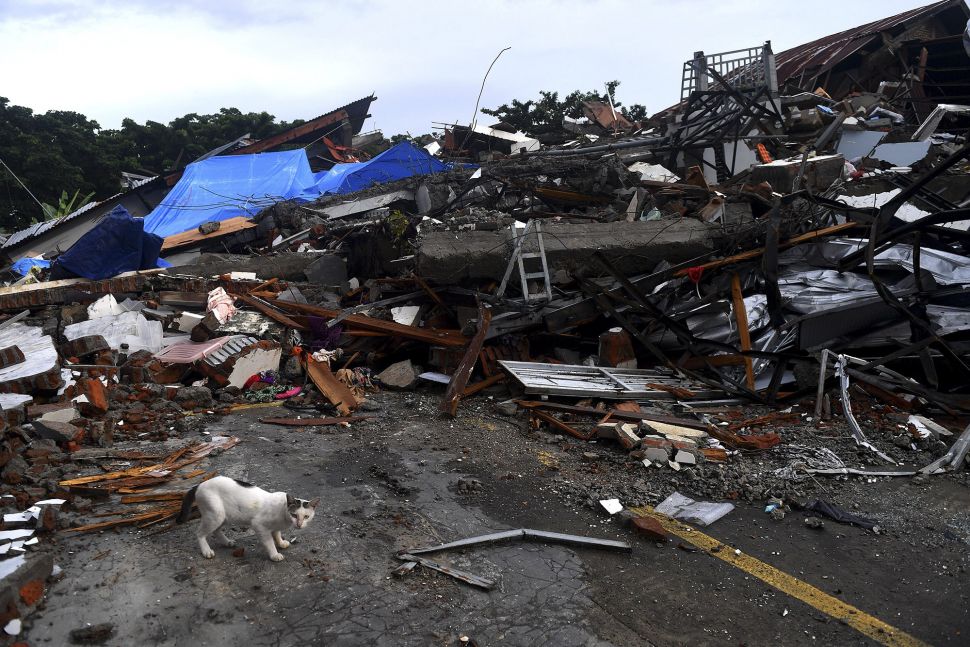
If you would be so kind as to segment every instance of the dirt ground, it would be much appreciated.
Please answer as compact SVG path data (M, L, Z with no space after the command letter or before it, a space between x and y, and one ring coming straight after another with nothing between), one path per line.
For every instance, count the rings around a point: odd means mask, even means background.
M380 393L369 401L376 419L346 428L294 429L261 424L259 417L280 414L278 409L253 409L209 422L206 432L240 436L242 444L209 460L207 467L265 488L323 499L313 522L296 536L282 563L270 562L247 530L231 529L245 553L235 558L230 548L218 548L212 561L201 558L193 534L195 522L164 532L126 530L85 536L57 535L56 560L64 573L24 630L29 645L69 645L69 631L90 624L113 623L109 645L458 645L459 636L468 635L482 647L530 645L876 645L857 631L713 556L650 542L599 511L594 498L614 492L627 505L658 502L676 489L688 495L704 495L699 476L645 468L616 447L586 444L527 429L523 419L500 416L485 397L466 403L455 421L437 414L438 393L416 393ZM880 534L826 520L822 531L805 527L805 513L792 512L779 522L764 513L764 500L739 501L736 510L703 531L726 544L772 565L932 645L966 645L970 640L970 588L967 584L970 494L965 478L824 479L808 486L815 495L879 522ZM508 543L433 555L436 559L498 582L488 593L421 567L400 578L392 576L398 550L522 526L631 542L632 554L537 543ZM755 467L758 457L742 459Z

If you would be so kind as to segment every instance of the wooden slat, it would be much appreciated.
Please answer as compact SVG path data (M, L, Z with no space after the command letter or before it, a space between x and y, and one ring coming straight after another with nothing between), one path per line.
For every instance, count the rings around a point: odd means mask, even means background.
M732 291L732 297L739 334L741 349L743 351L751 351L751 345L750 333L746 310L743 298L739 275L735 271L732 275L731 289ZM747 388L754 391L755 385L755 380L752 359L745 355L744 361Z
M365 331L394 335L431 344L457 347L466 345L468 340L458 330L447 330L410 326L357 314L353 314L343 319L342 324L352 328L359 328ZM303 304L289 302L277 301L275 305L287 311L310 315L328 319L332 319L341 315L341 311Z
M220 228L216 231L209 234L201 234L197 228L167 237L163 240L162 251L168 251L183 246L190 245L212 239L216 239L258 226L250 218L242 216L232 218L220 221Z

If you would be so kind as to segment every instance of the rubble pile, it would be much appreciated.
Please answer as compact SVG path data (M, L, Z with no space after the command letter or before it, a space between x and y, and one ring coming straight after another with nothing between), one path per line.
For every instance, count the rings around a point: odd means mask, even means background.
M59 254L32 232L8 240L12 274L32 265L0 293L0 384L3 432L0 493L20 510L52 497L77 502L79 461L92 446L108 450L122 441L198 440L202 415L227 415L240 406L288 407L293 415L272 415L269 424L322 428L366 420L367 397L378 389L421 390L437 400L441 415L458 416L465 400L484 393L494 411L563 437L565 446L589 453L590 472L641 470L643 485L625 490L556 481L558 492L577 501L620 498L626 506L660 502L659 480L709 498L763 500L801 495L807 478L925 476L961 471L970 447L970 301L970 243L966 205L970 203L970 107L951 102L964 87L927 62L968 58L942 38L963 32L966 5L944 2L775 55L770 44L686 61L682 102L641 123L632 123L593 105L585 121L564 122L561 138L511 132L504 126L450 125L431 152L404 142L370 160L349 157L346 148L321 172L299 151L272 152L277 142L198 160L176 179L169 198L141 219L114 201L99 208L113 210ZM301 188L256 201L193 204L191 187L221 180L224 168L251 155L287 155L263 180ZM109 258L88 252L117 231L138 233L136 251ZM163 521L168 509L137 520ZM71 217L54 229L80 226Z

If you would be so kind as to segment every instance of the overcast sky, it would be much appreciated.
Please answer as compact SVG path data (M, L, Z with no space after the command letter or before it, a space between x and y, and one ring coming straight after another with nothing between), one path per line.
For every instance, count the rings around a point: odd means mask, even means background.
M210 0L206 2L139 0L88 2L58 0L0 0L0 95L38 111L57 109L80 111L106 128L117 128L124 117L165 122L189 112L209 113L230 105L245 111L268 111L281 119L310 118L373 92L378 96L364 130L381 129L387 134L430 132L433 122L470 122L483 75L499 49L510 46L490 73L481 103L485 107L536 96L539 90L599 89L606 80L621 80L616 99L625 103L644 103L652 113L678 101L682 63L697 49L710 53L755 46L770 39L776 51L928 3L915 0L848 2L844 0L647 0L468 2L462 0L380 1L294 1Z

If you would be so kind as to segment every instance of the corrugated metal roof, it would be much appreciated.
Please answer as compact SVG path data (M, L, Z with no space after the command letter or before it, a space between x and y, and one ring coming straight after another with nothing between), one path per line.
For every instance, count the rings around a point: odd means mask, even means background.
M14 233L4 242L0 249L9 249L26 241L32 239L81 216L102 205L115 201L125 195L155 180L158 176L142 180L134 184L127 191L118 193L104 200L89 203L62 217L37 223Z
M895 31L901 33L912 24L926 19L948 9L962 6L965 14L970 15L964 0L944 0L821 38L776 54L777 77L780 84L799 76L804 72L811 71L813 75L824 72L858 51L875 38L879 38L880 32Z

